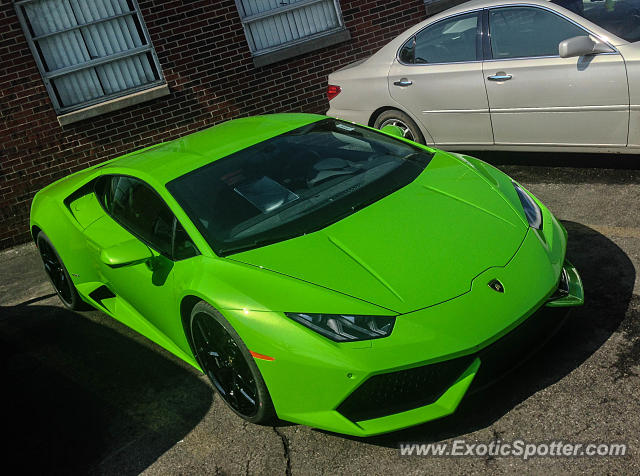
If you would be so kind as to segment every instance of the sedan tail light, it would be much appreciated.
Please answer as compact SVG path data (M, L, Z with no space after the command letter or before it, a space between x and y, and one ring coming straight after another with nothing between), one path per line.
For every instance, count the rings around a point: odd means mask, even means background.
M329 101L330 101L338 95L341 91L341 90L340 86L334 85L328 85L327 90L327 97Z

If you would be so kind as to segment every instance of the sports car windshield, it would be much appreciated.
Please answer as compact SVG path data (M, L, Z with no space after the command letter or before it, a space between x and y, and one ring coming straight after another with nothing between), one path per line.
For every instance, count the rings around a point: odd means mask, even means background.
M413 181L426 167L432 156L428 151L386 135L334 119L326 119L294 130L247 148L195 170L168 183L167 187L218 255L223 256L299 236L325 227L386 196Z
M632 42L640 41L640 0L553 0L553 2L578 14L615 35L627 41Z

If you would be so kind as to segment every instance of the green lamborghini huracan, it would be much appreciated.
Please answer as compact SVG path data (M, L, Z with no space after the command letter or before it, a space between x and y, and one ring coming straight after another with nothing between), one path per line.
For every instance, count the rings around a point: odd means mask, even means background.
M278 418L336 432L364 436L390 432L453 413L464 395L514 363L505 348L535 348L561 321L564 308L583 304L583 287L575 268L565 259L567 232L551 213L523 187L493 167L476 159L425 147L399 137L400 130L390 125L382 131L318 115L284 114L238 119L94 166L51 184L34 196L30 227L48 274L63 304L74 310L90 304L142 334L207 374L229 408L250 422L265 423Z

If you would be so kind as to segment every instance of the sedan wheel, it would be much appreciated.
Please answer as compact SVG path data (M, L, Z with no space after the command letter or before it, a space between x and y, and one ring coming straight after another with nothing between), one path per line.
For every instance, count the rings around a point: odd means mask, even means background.
M194 353L198 362L226 404L236 413L245 419L254 423L266 423L273 418L274 412L270 397L260 373L251 355L239 336L223 316L207 303L201 301L192 311L190 328Z
M392 125L398 127L402 130L403 137L410 140L414 140L414 137L408 125L398 119L393 118L385 121L379 125L381 129L388 125Z
M403 137L409 140L423 144L426 143L422 134L416 123L406 114L398 110L387 110L378 116L373 127L380 129L388 125L392 125L402 129Z

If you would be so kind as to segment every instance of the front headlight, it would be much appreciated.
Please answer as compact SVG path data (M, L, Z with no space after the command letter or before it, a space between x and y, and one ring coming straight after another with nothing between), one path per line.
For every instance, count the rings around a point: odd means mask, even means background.
M292 313L286 312L286 316L316 332L336 342L346 342L375 339L389 336L392 332L396 317L388 316L345 315L325 314L301 313Z
M518 195L524 210L528 222L531 227L537 229L542 229L543 222L541 209L535 201L525 190L520 187L517 183L513 182L513 185Z

